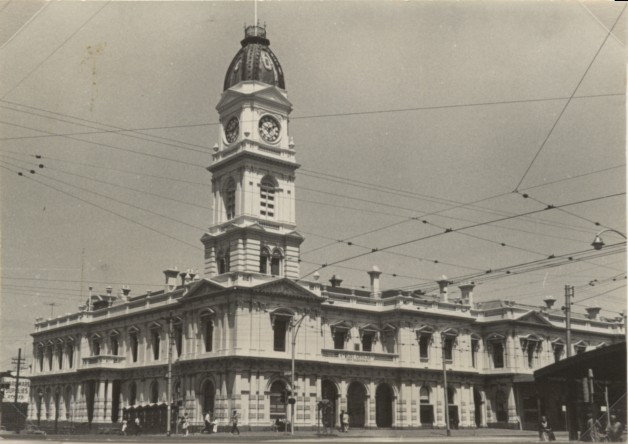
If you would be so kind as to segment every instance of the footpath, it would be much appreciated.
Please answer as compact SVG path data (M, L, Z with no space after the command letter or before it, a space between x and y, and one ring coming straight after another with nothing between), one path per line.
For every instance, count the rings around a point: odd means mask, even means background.
M335 431L330 434L319 434L314 431L295 431L294 436L288 433L264 431L243 432L239 435L232 435L228 433L204 434L191 434L187 437L180 434L168 436L162 435L135 435L131 436L113 435L46 435L4 434L0 435L0 439L7 443L12 442L23 444L30 441L44 441L64 443L117 442L171 442L210 443L255 442L341 442L345 443L354 442L366 443L387 442L447 443L453 442L492 443L520 443L539 442L538 432L528 431L492 429L451 430L451 436L447 436L445 430L439 429L404 430L386 429L352 429L346 433ZM568 442L568 437L566 432L556 432L557 442Z

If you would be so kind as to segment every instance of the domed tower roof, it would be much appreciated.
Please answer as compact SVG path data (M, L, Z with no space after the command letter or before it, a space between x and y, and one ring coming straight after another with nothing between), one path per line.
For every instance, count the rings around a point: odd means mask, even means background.
M269 48L270 43L266 36L266 32L265 28L258 26L248 26L245 30L245 37L241 42L242 47L235 56L228 69L225 77L224 86L224 91L240 82L245 81L256 81L275 86L285 90L283 71L278 60L274 54Z

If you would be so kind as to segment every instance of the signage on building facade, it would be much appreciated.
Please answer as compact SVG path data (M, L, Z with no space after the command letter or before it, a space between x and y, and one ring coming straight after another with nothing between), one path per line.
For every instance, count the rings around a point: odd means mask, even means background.
M16 379L11 377L1 377L0 383L9 385L7 389L5 389L4 396L4 402L14 402L15 400ZM20 379L19 383L18 396L18 403L29 403L30 380L26 379Z

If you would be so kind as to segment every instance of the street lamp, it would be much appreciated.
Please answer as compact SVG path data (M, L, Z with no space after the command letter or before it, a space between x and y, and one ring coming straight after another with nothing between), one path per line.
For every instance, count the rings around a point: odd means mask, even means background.
M613 232L620 235L621 236L625 239L626 239L626 235L614 229L605 229L596 234L595 238L591 245L593 246L595 250L601 250L604 246L605 244L600 236L604 233L607 232Z
M294 435L294 412L295 414L294 401L296 392L294 383L295 373L295 358L296 338L301 325L303 321L308 314L307 310L301 317L298 321L294 322L294 316L291 320L290 326L292 331L291 352L291 387L292 395L289 400L291 411L291 418L290 425L291 435Z
M42 404L43 392L41 388L40 388L37 393L38 397L38 407L37 418L37 422L38 428L40 425L41 412Z

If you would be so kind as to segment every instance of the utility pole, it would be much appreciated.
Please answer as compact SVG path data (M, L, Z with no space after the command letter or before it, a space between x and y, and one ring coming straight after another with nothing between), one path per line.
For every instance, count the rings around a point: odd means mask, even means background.
M564 307L566 318L566 337L567 345L566 343L567 351L567 358L571 357L572 353L571 348L571 306L572 304L571 299L574 294L574 286L565 285L565 307Z
M172 404L172 354L173 336L173 332L172 313L170 313L168 317L168 356L167 379L167 436L171 436L171 426Z
M18 406L19 383L20 381L20 372L22 365L23 361L25 361L21 354L21 347L18 350L18 355L17 360L14 358L12 359L15 364L16 362L16 369L15 392L15 396L14 401L15 409L19 411ZM19 426L19 421L16 426L17 428L16 433L18 434L20 433Z
M289 400L289 403L291 407L291 419L290 423L291 435L294 435L294 421L295 405L293 400L296 400L296 391L294 383L295 375L295 356L296 342L297 334L303 321L308 313L306 311L295 324L293 317L291 320L292 333L291 350L291 387L292 395Z
M445 357L445 346L444 341L442 335L441 337L442 347L441 351L442 359L444 386L445 411L446 433L447 436L451 436L449 416L448 392L447 373Z

